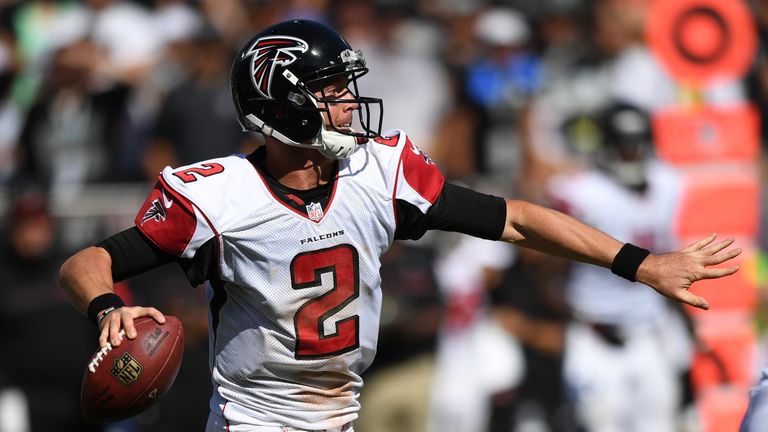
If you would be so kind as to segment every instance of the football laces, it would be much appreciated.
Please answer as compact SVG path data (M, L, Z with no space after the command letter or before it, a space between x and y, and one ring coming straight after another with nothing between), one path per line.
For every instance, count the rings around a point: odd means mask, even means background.
M95 373L96 369L104 358L108 352L112 350L112 345L108 341L107 344L99 350L89 364L88 369L91 373ZM121 330L119 335L122 340L125 335L125 330Z

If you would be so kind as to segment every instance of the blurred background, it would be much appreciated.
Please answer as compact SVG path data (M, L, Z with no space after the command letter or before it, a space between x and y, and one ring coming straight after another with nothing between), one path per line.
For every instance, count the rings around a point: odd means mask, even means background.
M509 246L435 231L418 242L398 242L383 259L383 306L379 353L366 379L356 431L541 432L569 431L682 432L736 431L760 368L768 365L765 331L768 275L765 184L768 94L768 0L285 0L142 0L0 1L0 333L0 431L202 431L208 414L207 319L203 290L190 288L179 268L161 268L118 285L117 290L129 304L152 305L183 320L186 334L184 362L174 387L155 407L135 418L111 425L83 424L79 410L79 387L83 370L97 344L95 328L69 305L57 281L58 267L69 254L130 226L161 168L256 149L261 138L239 131L230 99L227 77L233 54L250 36L276 21L305 17L331 24L366 55L371 71L361 82L361 93L385 99L384 129L402 128L441 168L448 179L489 193L524 199L565 211L618 237L659 252L680 248L713 232L736 238L742 271L724 280L699 282L693 291L708 298L712 310L702 313L670 303L643 286L629 284L607 272Z

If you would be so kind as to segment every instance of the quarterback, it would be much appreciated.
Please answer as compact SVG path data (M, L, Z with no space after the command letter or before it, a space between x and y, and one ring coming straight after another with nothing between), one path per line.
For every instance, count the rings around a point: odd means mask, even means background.
M738 256L731 239L715 242L714 234L679 252L659 255L613 238L566 215L524 202L482 194L446 182L438 167L401 130L381 133L382 100L359 95L357 80L368 71L362 52L353 49L338 32L313 21L296 20L275 24L252 37L235 57L231 77L232 98L243 130L264 134L266 144L248 156L235 155L164 170L136 216L136 225L72 256L61 266L61 282L73 304L100 328L100 345L120 345L120 330L135 338L134 319L147 315L163 323L163 313L151 307L128 306L112 291L114 282L170 262L181 266L193 286L206 282L209 304L210 363L213 386L207 431L351 431L359 409L358 396L362 386L361 373L374 361L381 305L380 257L396 239L417 239L430 229L457 231L481 238L504 241L607 268L622 277L648 285L661 294L704 309L707 302L687 290L695 280L732 275L738 267L710 268Z

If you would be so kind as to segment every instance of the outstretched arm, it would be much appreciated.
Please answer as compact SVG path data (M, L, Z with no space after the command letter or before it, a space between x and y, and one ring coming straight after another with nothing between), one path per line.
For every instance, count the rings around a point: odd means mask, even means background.
M614 259L624 244L620 241L563 213L522 201L514 200L507 200L507 211L506 222L501 239L525 247L578 261L610 268ZM650 286L663 295L702 309L709 309L706 300L687 291L696 280L717 278L733 274L738 270L738 266L723 268L713 268L709 267L731 260L742 252L737 248L722 252L733 243L734 239L728 239L712 244L717 236L713 234L680 251L661 255L652 254L643 260L636 273L637 280Z

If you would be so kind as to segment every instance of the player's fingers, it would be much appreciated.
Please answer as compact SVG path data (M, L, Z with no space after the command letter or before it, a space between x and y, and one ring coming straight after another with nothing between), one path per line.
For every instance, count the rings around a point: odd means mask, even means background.
M704 298L697 296L686 290L680 290L676 297L679 301L704 310L708 310L709 306L707 302Z
M702 251L708 254L713 255L719 252L732 244L736 240L732 237L726 239L715 244L713 244L703 249Z
M717 265L732 259L736 257L741 254L742 250L741 248L736 248L724 253L715 255L705 258L703 262L705 266Z
M709 236L693 243L689 245L689 246L682 250L682 252L691 252L696 251L701 249L716 239L716 234L713 233Z
M723 268L710 268L701 273L699 279L714 279L719 278L730 275L736 273L739 269L738 265L733 267Z
M99 347L102 348L107 345L109 334L109 326L105 325L101 328L100 332L99 341Z
M156 321L161 324L165 323L165 318L163 314L158 310L157 309L152 307L147 307L149 308L143 308L143 315L147 315L151 317Z
M122 338L120 334L122 320L120 314L114 314L110 313L108 317L109 321L108 325L109 327L109 335L110 343L114 346L119 346Z
M136 337L137 331L136 333L133 316L129 313L122 317L122 325L126 335L129 339L133 339Z

